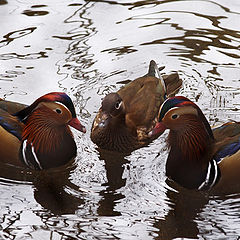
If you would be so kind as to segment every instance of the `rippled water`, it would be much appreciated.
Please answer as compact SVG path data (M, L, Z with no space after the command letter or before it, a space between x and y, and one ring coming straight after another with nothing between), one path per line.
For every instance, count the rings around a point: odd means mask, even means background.
M167 153L164 135L145 148L140 149L127 156L100 153L89 137L91 124L100 104L101 99L108 93L119 89L125 80L134 79L146 73L149 61L153 59L161 65L166 66L164 72L178 71L185 84L180 93L197 102L213 125L232 119L239 120L240 102L240 29L239 24L240 4L238 0L193 0L105 1L44 0L40 1L24 0L0 0L0 97L29 104L39 96L50 91L66 91L73 99L80 119L87 126L88 134L74 133L78 146L78 155L75 162L66 167L37 173L27 172L19 172L15 169L1 167L0 190L0 239L123 239L164 240L176 238L193 239L240 239L240 194L221 197L180 189L172 183L167 181L165 175L165 164Z

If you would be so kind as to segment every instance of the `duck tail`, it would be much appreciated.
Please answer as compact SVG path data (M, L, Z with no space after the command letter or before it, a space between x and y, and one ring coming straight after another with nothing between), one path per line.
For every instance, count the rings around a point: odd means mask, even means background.
M155 61L153 60L151 60L149 66L148 74L146 75L156 77L160 80L160 83L165 94L164 95L165 97L163 98L166 98L167 92L167 90L166 85L162 76L160 72L162 70L166 67L164 66L163 66L159 68L158 67Z

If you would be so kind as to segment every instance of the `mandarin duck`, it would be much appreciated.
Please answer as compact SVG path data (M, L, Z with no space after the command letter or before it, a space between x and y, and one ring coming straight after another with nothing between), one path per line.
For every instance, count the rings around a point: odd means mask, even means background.
M59 92L52 92L40 97L29 106L14 102L6 101L0 98L0 150L1 162L6 164L40 170L59 166L64 164L75 157L77 148L71 131L69 127L70 126L82 132L86 132L85 128L76 117L75 109L72 100L67 94Z
M147 134L153 127L156 123L156 119L160 106L167 96L172 96L178 91L182 84L182 82L177 73L162 77L155 62L152 60L150 63L148 72L145 76L138 78L124 86L118 91L114 93L111 93L104 97L102 104L93 122L91 132L91 140L101 149L124 153L128 153L149 143L156 137L150 139ZM160 70L164 68L163 66Z
M170 129L168 137L169 154L167 159L166 168L166 175L173 180L182 186L189 189L208 190L217 193L231 193L240 191L240 122L229 122L215 128L211 129L210 125L206 118L198 106L187 98L180 96L167 99L161 106L158 117L158 122L149 134L150 137L163 133L166 129Z

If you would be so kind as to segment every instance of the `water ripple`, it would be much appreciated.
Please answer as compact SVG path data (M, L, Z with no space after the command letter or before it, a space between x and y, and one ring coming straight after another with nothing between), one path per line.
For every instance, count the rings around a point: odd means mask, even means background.
M187 96L199 105L213 126L231 119L239 121L240 101L240 81L239 48L240 44L239 23L240 6L238 1L190 0L154 0L148 1L124 0L88 1L70 2L66 0L37 2L34 6L31 0L15 1L0 1L1 7L0 67L1 97L29 103L45 92L59 89L68 93L73 100L78 116L87 128L86 135L73 131L79 151L76 159L66 167L40 173L24 173L9 169L1 168L0 191L1 208L0 215L0 239L39 239L138 239L149 240L189 238L194 239L236 239L239 235L239 195L220 197L183 189L165 177L165 167L168 151L165 142L167 133L149 145L126 156L101 151L90 141L91 124L104 96L111 92L116 91L131 80L146 74L149 62L152 58L161 66L165 66L164 73L178 72L183 81L183 87L178 94Z
M46 52L40 51L42 52L34 53L22 54L12 53L0 54L0 60L9 60L17 58L17 59L32 60L42 58L46 58L48 57Z
M28 28L15 31L9 33L3 36L4 39L0 41L0 48L7 45L13 41L19 38L25 37L26 36L34 32L35 29L36 31L36 27L30 27L32 28Z
M49 12L47 11L40 11L28 10L24 10L22 14L26 15L27 16L32 16L30 17L35 16L43 16L49 14Z

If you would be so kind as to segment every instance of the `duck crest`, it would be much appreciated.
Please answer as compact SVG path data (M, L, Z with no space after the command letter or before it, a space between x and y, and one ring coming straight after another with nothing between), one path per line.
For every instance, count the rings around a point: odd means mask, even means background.
M26 119L31 112L37 107L40 102L58 102L65 105L71 112L72 113L72 117L75 118L76 116L76 114L74 106L71 99L66 93L62 92L52 92L47 94L46 94L36 100L34 103L18 112L13 115L17 117L18 117L20 121L24 122L25 124Z

